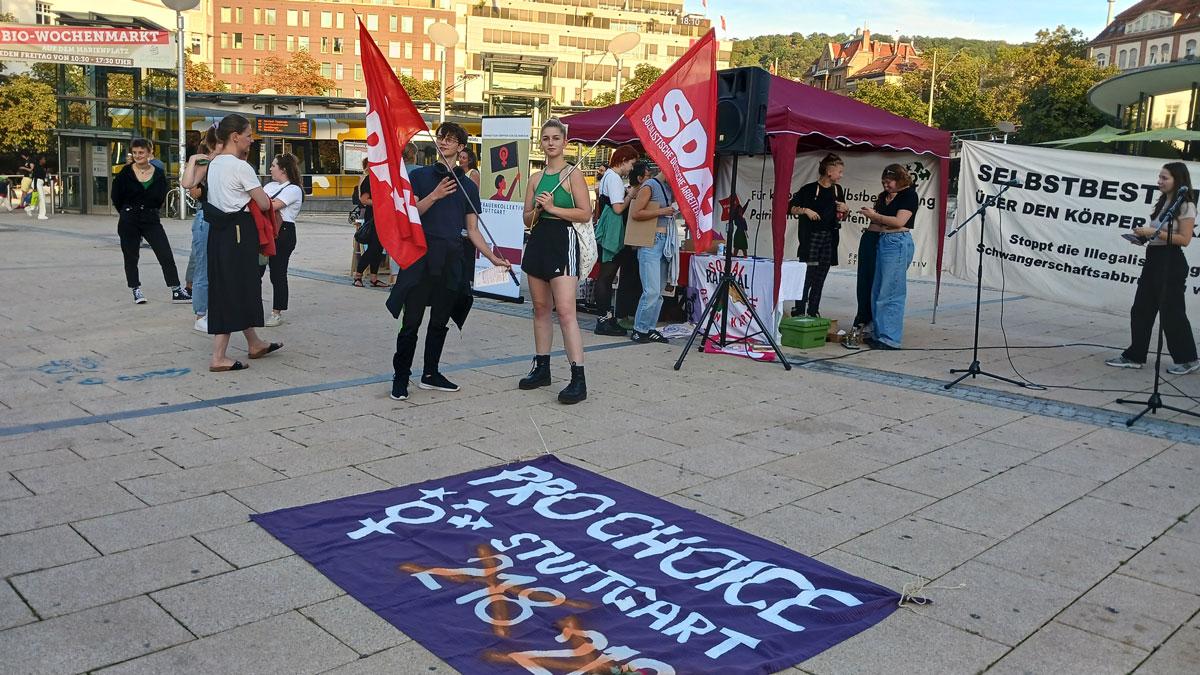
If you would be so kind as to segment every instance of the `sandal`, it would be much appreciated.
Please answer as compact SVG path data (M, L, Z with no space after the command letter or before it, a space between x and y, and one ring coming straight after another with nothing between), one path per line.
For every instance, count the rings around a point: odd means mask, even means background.
M228 366L210 366L209 371L212 372L219 372L238 371L248 369L248 365L244 364L240 361L235 360L234 363Z
M364 284L362 279L360 278L356 278L352 281L352 285L356 287L364 287Z
M283 343L273 342L266 347L256 352L249 352L249 359L257 359L262 358L280 349L284 346Z
M370 282L372 287L388 287L387 283L377 279Z

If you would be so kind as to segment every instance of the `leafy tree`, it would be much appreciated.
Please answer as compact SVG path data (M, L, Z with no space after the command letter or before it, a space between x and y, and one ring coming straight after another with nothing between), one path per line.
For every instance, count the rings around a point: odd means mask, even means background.
M292 55L289 61L285 62L277 57L269 57L262 62L259 74L251 82L249 89L254 92L269 88L280 94L314 96L323 94L334 86L334 81L321 75L319 62L314 59L306 49L300 49Z
M663 74L663 70L650 64L642 63L637 65L631 78L623 82L621 90L622 101L630 101L641 95ZM597 106L605 106L613 104L615 100L614 92L604 92L592 98L590 105Z
M23 150L30 150L34 152L44 152L48 150L52 132L56 125L57 114L54 90L51 86L25 75L11 76L0 87L0 111L6 121L0 128L0 152L14 153Z
M402 86L413 100L440 100L442 86L440 81L436 80L421 80L414 77L401 74L399 78Z
M185 83L188 91L205 92L227 92L229 88L227 83L217 77L205 63L188 59L185 65Z
M926 118L926 107L919 97L908 88L899 84L883 84L875 82L863 82L858 84L851 96L855 99L897 115L917 121L924 122Z

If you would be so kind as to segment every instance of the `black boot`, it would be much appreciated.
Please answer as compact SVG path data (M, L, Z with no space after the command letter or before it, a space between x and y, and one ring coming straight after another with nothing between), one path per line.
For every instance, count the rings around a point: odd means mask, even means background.
M584 366L571 363L571 380L567 387L562 390L558 396L559 403L570 404L574 404L587 399L587 390L584 370Z
M533 367L527 376L523 378L519 381L519 388L523 390L530 390L545 386L551 385L550 362L550 355L536 355Z
M800 317L805 316L806 312L805 307L806 303L802 301L795 302L795 304L790 313L791 317Z

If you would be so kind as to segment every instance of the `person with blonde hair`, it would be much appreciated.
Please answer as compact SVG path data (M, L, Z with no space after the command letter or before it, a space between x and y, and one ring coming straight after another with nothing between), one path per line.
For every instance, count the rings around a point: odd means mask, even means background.
M873 320L873 336L864 341L875 349L901 349L907 288L907 271L916 252L911 232L920 203L910 172L901 164L890 164L883 170L881 180L883 188L873 208L864 206L860 211L880 232L871 297Z
M819 162L819 180L804 185L793 195L790 203L789 214L799 217L798 232L798 258L807 265L802 296L795 306L791 315L818 317L824 284L831 266L837 265L838 233L841 218L848 214L844 189L838 184L844 172L844 162L838 155L829 153Z

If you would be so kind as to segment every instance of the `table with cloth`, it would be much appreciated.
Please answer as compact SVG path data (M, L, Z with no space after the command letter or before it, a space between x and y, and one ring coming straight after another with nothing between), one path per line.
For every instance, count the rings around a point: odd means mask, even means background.
M778 324L784 315L784 302L802 297L806 265L797 261L785 261L782 266L778 301L770 312L764 312L763 307L770 308L774 282L774 261L767 258L752 258L734 257L732 261L733 273L742 285L759 316L779 340ZM690 302L690 321L697 322L706 304L712 296L724 267L724 256L704 254L686 254L681 267L688 275L680 282L687 285ZM749 308L741 297L731 297L728 336L733 339L746 338L748 332L752 334L757 332ZM720 314L708 335L714 336L720 333ZM766 342L760 337L750 339L756 342Z

